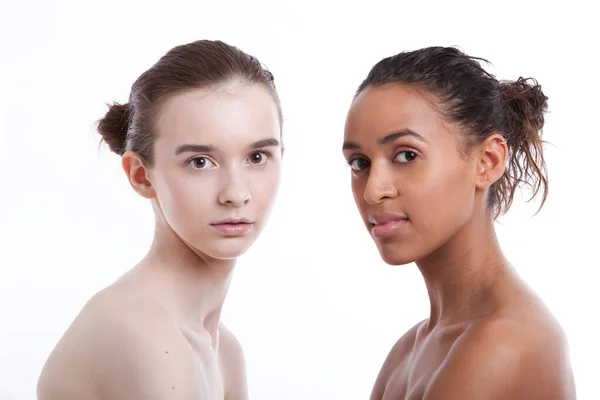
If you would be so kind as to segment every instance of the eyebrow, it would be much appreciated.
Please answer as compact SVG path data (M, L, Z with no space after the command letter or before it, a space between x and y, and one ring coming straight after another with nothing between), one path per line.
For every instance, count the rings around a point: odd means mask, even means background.
M208 145L187 144L177 147L175 151L175 156L185 152L198 152L205 153L216 152L217 150L216 146ZM276 147L280 146L280 142L276 139L270 138L261 140L251 143L248 147L251 149L258 149L268 147Z
M409 129L403 129L396 132L391 133L378 140L379 145L384 145L389 143L401 137L412 136L416 138L421 141L426 142L426 140L419 134ZM342 148L344 150L357 150L361 148L359 144L349 141L345 141Z
M258 149L266 147L280 147L280 143L277 139L271 138L267 139L263 139L253 143L249 146L252 149Z
M216 151L216 147L208 145L200 145L186 144L178 147L175 151L175 155L178 155L185 152L198 152L207 153Z

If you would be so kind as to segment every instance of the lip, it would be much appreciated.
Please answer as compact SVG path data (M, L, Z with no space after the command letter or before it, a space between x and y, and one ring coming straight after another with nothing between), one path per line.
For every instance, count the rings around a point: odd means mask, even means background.
M382 213L381 214L377 214L370 218L369 220L372 225L371 231L374 237L378 238L382 238L389 237L393 236L406 226L408 219L405 215L400 214Z
M253 222L247 219L243 218L229 218L210 224L213 228L223 235L231 237L242 236L246 234L251 230L253 226Z
M249 220L245 218L228 218L213 223L210 225L230 224L236 224L241 223L252 224L252 221Z

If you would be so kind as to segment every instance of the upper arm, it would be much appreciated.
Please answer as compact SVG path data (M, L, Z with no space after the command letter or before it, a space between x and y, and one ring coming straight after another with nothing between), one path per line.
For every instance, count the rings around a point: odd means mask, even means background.
M242 347L236 337L222 323L220 326L220 360L224 373L225 399L248 399L247 378L245 364L245 359Z
M422 322L413 327L400 338L394 345L388 354L379 372L375 383L371 393L371 399L381 399L391 376L394 372L403 362L414 346L418 329L424 323Z
M474 327L456 342L425 393L423 400L475 400L484 399L507 400L565 400L573 398L561 383L561 368L559 359L554 357L555 351L548 342L548 338L539 338L511 323L497 322L481 327Z
M103 369L99 375L99 383L100 391L107 394L107 398L138 400L185 400L201 398L202 382L197 379L197 367L188 343L175 335L171 337L149 337L142 332L119 332L119 337L106 346L102 354L98 357Z
M195 376L197 369L189 344L166 320L163 315L154 310L150 312L132 311L115 303L113 298L98 296L88 302L51 354L40 376L37 388L38 399L50 400L59 399L63 400L87 398L92 399L129 399L134 400L197 399L202 388Z

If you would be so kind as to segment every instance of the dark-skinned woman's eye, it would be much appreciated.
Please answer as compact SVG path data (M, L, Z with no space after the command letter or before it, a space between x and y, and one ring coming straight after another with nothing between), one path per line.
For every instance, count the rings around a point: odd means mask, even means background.
M354 171L361 171L368 168L370 165L370 161L366 159L362 158L356 158L349 161L349 164Z

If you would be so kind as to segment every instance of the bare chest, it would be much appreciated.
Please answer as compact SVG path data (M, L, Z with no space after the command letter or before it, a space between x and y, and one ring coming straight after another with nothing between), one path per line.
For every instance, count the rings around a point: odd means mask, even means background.
M185 334L193 354L195 368L194 373L196 382L198 386L198 392L204 394L206 398L215 399L224 399L226 390L223 377L223 367L219 359L218 354L211 346L209 338L202 335L193 335Z
M442 365L448 354L455 340L442 340L431 338L414 347L399 364L390 375L386 384L382 400L421 400L429 387L435 378L437 372Z

